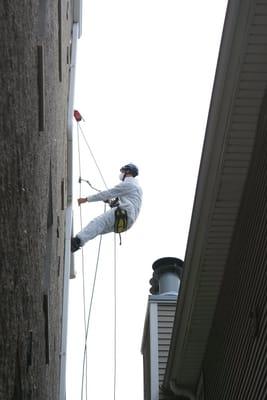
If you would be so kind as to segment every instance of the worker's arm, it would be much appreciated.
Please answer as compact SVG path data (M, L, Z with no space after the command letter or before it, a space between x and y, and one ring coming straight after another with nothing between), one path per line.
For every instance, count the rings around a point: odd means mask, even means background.
M84 198L79 198L78 200L78 204L79 206L84 203L87 202L92 202L103 201L108 203L110 199L119 198L120 196L124 196L131 192L135 190L135 189L134 185L130 182L121 182L121 183L112 188Z
M126 194L130 193L135 190L135 189L134 185L130 182L123 182L110 189L106 190L98 193L94 195L87 197L87 201L89 202L104 201L118 197L128 195Z
M86 202L88 202L88 198L86 197L84 198L80 198L77 200L78 202L79 207L80 205ZM110 199L103 201L106 203L107 203L112 206L112 204L114 201L118 201L117 197L116 199Z

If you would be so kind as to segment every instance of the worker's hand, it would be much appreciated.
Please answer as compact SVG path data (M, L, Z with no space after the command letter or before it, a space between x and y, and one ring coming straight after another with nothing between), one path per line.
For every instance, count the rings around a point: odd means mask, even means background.
M87 198L80 198L77 200L78 202L79 207L80 205L87 202Z

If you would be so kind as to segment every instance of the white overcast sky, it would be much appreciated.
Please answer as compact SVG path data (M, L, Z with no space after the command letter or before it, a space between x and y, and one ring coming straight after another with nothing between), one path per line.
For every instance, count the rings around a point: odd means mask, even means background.
M121 165L130 162L136 163L140 171L139 181L143 188L144 194L143 206L136 224L122 236L122 246L117 246L117 375L116 400L139 400L143 398L143 375L141 349L142 336L153 262L160 257L173 257L184 258L199 165L227 1L223 0L97 0L83 0L83 33L78 45L75 98L74 108L80 111L85 120L81 125L109 188L118 183L118 176ZM113 283L114 263L114 234L108 234L103 239L88 339L88 399L113 399L113 339L114 303ZM84 339L81 252L75 254L76 279L70 281L67 369L67 400L80 399ZM85 261L85 281L87 304L90 299L98 245L98 238L87 244L84 251ZM89 152L81 139L82 149L82 177L100 189L104 187ZM84 224L103 211L103 204L86 204L82 208ZM74 189L75 234L79 231L79 210L75 202L79 195L78 184ZM93 193L88 186L82 185L82 195ZM78 182L79 173L76 162L73 181Z

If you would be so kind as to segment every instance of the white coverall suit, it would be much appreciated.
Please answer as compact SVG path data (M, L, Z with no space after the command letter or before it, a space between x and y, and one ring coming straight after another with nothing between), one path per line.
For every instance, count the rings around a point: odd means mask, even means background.
M120 208L126 210L128 219L127 230L133 225L140 211L142 199L142 190L135 177L125 177L124 181L112 188L98 193L87 198L88 202L104 201L118 197L119 198ZM114 232L115 214L116 207L115 207L93 219L83 230L76 235L80 240L82 246L88 241L93 239L98 235Z

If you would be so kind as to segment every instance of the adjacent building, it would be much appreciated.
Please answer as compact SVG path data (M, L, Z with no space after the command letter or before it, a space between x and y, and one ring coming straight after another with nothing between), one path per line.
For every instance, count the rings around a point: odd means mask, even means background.
M149 392L147 388L151 385L151 377L145 373L145 400L171 399L226 400L263 400L267 398L267 370L266 366L267 350L267 252L267 124L267 0L230 0L228 4L210 107L184 263L182 280L173 321L171 339L162 383L157 381L158 387Z
M150 279L151 286L146 315L142 346L144 378L145 383L144 388L144 400L155 399L164 399L166 398L162 391L162 387L166 366L171 339L177 300L183 268L183 263L180 259L172 257L165 257L155 261L152 266L154 272L151 281Z

